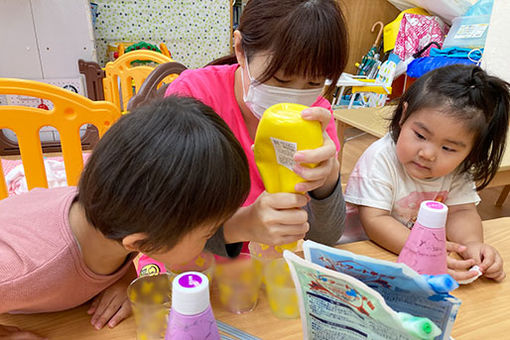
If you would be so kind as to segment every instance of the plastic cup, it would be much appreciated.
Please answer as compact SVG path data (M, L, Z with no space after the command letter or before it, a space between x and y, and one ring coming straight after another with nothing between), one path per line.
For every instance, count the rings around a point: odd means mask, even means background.
M284 250L288 250L293 252L296 251L298 242L297 241L289 244L275 246L271 246L256 242L250 242L248 248L249 246L250 253L254 256L263 260L273 259L278 258L282 258Z
M283 258L273 260L265 265L264 272L266 291L270 308L274 315L280 318L290 319L299 317L299 313L298 298L294 283L291 276L289 268L286 262Z
M195 271L200 272L207 276L209 282L212 282L214 272L215 264L215 259L214 255L210 252L204 251L191 261L183 265L175 265L169 268L169 272L170 271L174 277L184 272L191 271Z
M134 280L129 286L127 291L128 297L131 303L137 331L137 340L156 340L164 339L171 305L171 295L172 275L167 273L150 276L142 276Z
M262 264L249 254L240 254L236 259L227 259L217 260L215 271L215 279L218 289L220 301L230 312L238 314L249 312L253 310L257 304L262 277Z
M298 249L298 241L288 244L275 246L271 246L256 242L250 242L248 247L251 255L259 261L263 269L267 264L275 259L282 258L283 256L283 251L288 250L294 252ZM262 282L262 287L266 286L265 276L263 273Z

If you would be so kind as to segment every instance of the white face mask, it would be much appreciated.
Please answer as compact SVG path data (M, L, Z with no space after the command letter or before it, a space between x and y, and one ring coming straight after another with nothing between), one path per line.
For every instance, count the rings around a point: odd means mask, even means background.
M247 93L245 93L244 84L244 72L241 67L241 71L243 94L243 99L246 105L257 119L260 119L266 109L275 104L282 103L293 103L310 106L317 101L317 99L322 92L322 88L304 89L297 89L278 87L259 83L251 77L246 56L245 58L246 67L250 83Z

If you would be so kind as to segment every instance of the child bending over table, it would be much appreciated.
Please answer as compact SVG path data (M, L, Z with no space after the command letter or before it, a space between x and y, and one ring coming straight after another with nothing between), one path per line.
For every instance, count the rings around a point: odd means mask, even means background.
M47 189L38 188L27 193L0 201L0 313L34 313L60 311L72 308L94 299L88 313L92 315L91 323L97 330L107 325L112 328L132 312L125 289L136 276L133 260L140 251L168 265L186 263L199 254L205 246L216 254L236 256L240 245L225 245L222 225L241 205L247 197L250 187L248 164L243 150L226 124L211 108L192 98L169 97L164 100L138 109L123 117L107 131L94 150L82 174L78 187ZM35 335L12 327L0 326L0 339L40 339Z

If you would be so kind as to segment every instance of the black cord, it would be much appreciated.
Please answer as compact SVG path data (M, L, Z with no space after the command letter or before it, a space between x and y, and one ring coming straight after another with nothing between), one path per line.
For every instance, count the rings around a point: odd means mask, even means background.
M441 49L441 45L437 42L434 41L427 44L427 45L418 51L414 54L413 53L413 58L415 58L415 59L421 56L431 45L435 45L438 49Z

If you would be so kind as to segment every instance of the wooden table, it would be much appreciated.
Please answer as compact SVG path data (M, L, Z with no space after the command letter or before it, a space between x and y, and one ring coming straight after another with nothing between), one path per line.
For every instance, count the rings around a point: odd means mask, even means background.
M340 109L334 110L334 116L337 123L337 127L338 137L341 144L343 144L345 128L351 126L368 133L378 138L380 138L386 134L390 121L389 121L396 107L392 105L378 108ZM510 191L510 147L506 147L501 164L495 177L489 184L488 187L505 186L495 206L501 206ZM508 144L510 144L510 128L507 135ZM338 157L341 164L342 151L342 147Z
M499 284L483 278L470 285L461 287L452 293L463 301L453 329L452 335L456 340L473 339L508 339L510 330L510 277ZM0 315L0 324L15 325L36 332L53 340L108 339L135 339L135 327L133 317L129 318L113 329L94 330L90 324L90 318L86 313L87 305L64 312L29 315ZM234 315L224 310L219 304L217 297L213 290L212 302L215 315L218 319L263 339L302 339L301 323L299 319L287 320L278 319L271 314L266 298L263 294L255 311L241 315ZM510 217L483 221L486 241L497 248L501 253L506 263L510 263ZM337 246L340 248L381 259L395 260L396 256L391 254L369 241L363 241Z

